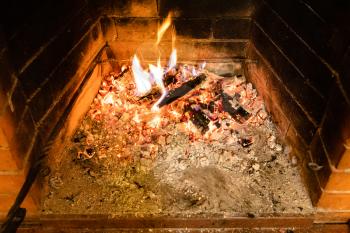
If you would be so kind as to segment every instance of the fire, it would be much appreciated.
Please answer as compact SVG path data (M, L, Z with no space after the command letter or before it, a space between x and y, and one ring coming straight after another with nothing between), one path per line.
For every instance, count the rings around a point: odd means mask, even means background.
M177 63L177 52L175 48L171 51L173 52L171 53L168 65L168 71L174 68L175 68L175 67Z
M135 55L132 62L132 70L136 87L136 95L139 96L143 96L147 94L151 91L152 87L150 78L150 74L142 69L140 62L136 55Z
M159 28L157 34L157 39L156 44L157 46L160 42L164 34L170 26L172 22L172 13L170 12L165 20Z

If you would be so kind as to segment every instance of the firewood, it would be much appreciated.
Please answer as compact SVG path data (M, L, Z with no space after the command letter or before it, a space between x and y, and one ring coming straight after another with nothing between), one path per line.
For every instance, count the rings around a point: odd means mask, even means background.
M239 106L236 108L232 107L232 104L228 101L234 99L225 93L223 91L221 95L222 99L222 102L223 110L230 114L231 117L236 121L241 124L248 120L251 116L252 115L243 108L244 107Z
M179 87L174 89L170 91L169 92L166 96L160 103L160 104L157 106L162 107L171 103L185 95L192 90L197 86L203 81L206 79L206 76L203 74L198 75L198 76L191 80L186 82Z

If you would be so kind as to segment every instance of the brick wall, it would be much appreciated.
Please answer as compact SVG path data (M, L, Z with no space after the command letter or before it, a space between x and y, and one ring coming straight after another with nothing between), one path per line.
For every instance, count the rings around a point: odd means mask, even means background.
M349 29L344 20L350 16L343 13L350 9L350 5L343 1L321 1L306 0L302 1L288 0L283 2L272 0L257 1L252 27L252 44L248 52L250 57L259 59L260 63L248 65L248 71L252 80L264 97L268 108L280 126L281 132L293 146L294 154L298 156L299 163L302 169L310 195L322 218L328 218L321 213L337 212L341 218L348 218L350 198L349 189L350 178L348 141L350 137L349 58ZM312 169L309 164L318 165L318 169Z
M101 28L97 21L96 15L91 13L86 1L81 0L67 1L63 0L54 2L50 1L44 3L40 1L13 1L1 4L0 45L0 178L0 217L4 216L13 202L26 176L27 169L31 160L38 153L52 131L82 80L89 64L103 45L104 41L102 37ZM36 216L36 204L39 200L37 195L29 195L22 206L27 207L30 216Z

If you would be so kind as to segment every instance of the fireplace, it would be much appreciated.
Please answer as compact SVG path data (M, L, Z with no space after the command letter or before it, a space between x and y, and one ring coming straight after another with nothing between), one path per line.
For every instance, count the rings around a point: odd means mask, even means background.
M250 221L258 227L292 227L309 226L314 222L346 222L349 217L349 179L350 133L349 118L350 110L348 74L349 54L348 28L345 24L347 3L320 3L310 0L298 1L290 0L283 4L273 0L259 1L177 1L103 1L97 2L76 0L45 4L26 3L20 8L14 3L5 4L1 27L0 151L2 158L0 165L1 203L7 203L0 208L4 220L18 193L24 193L25 198L21 206L27 209L26 223L41 221L43 226L52 227L59 222L68 228L82 222L90 227L101 228L105 219L113 227L124 227L129 224L139 227L237 227ZM105 131L110 138L132 132L117 129L129 125L134 130L142 123L142 143L137 144L141 149L139 161L144 167L160 158L171 168L158 170L155 178L129 161L132 148L127 147L112 151L117 164L124 163L122 172L113 179L102 172L104 168L99 162L106 154L102 153L102 140L111 147L114 140L98 139ZM155 78L151 88L134 96L136 68L139 72L155 77L158 72L165 73L160 85ZM102 127L92 125L101 121L100 116L113 109L115 117L124 121L122 126L110 122L91 138L88 134ZM167 192L158 198L155 186L163 179L177 180L176 186L184 192ZM230 154L226 147L215 150L213 144L227 145L232 141L237 148ZM126 97L115 96L108 98L108 93L123 93L121 81L130 94ZM20 188L26 179L34 181L28 194ZM159 41L159 31L168 18L170 23ZM171 195L160 208L153 200ZM165 121L174 122L179 131L167 129ZM171 174L173 169L197 168L187 172ZM236 106L225 95L231 90L236 99ZM31 177L37 162L41 160L39 173ZM170 203L177 194L181 197L178 202ZM158 209L175 206L166 213ZM220 130L230 133L229 137L221 138L223 134ZM119 111L115 110L117 101L121 101ZM219 155L226 160L219 162L215 155ZM176 47L176 64L170 61L174 56ZM130 192L137 194L142 190L142 195L129 196ZM97 152L91 146L100 143ZM231 173L236 172L238 176L224 176ZM138 211L137 207L153 211ZM120 193L120 189L127 190L128 194ZM115 206L108 211L106 205ZM128 108L124 98L129 98ZM108 131L109 123L113 132ZM230 199L228 193L235 197Z

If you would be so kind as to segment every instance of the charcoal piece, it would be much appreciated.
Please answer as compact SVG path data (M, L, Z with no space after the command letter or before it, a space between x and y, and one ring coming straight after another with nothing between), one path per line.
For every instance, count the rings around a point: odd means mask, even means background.
M167 74L164 78L164 82L165 86L167 86L171 84L175 84L177 81L177 79L175 75L171 75Z
M201 109L195 108L192 106L186 106L185 108L185 112L188 112L190 115L190 119L193 124L199 129L200 129L202 134L209 130L209 126L210 119L208 119L208 118Z
M220 128L221 127L221 123L218 121L217 121L214 123L217 128Z
M199 103L199 106L203 109L208 109L208 105L203 103Z
M239 142L242 146L243 147L245 148L248 147L253 144L253 140L251 139L244 138L240 138L239 141Z
M215 108L215 102L213 101L211 101L208 106L208 110L212 113L214 112Z
M237 108L232 107L231 103L228 101L233 99L232 97L223 92L222 91L221 97L222 95L222 102L223 110L229 113L233 119L237 122L242 124L243 123L248 120L251 116L251 114L244 109L244 108L240 106Z
M236 109L235 114L235 116L233 118L237 121L241 123L243 123L248 120L251 116L251 114L244 109L244 108L240 106Z
M113 78L116 79L117 79L121 77L126 73L129 71L129 67L127 67L119 73Z
M206 77L204 74L200 74L200 75L191 80L186 82L179 87L174 89L170 91L169 92L164 99L160 102L158 106L160 107L164 106L173 102L179 98L185 95L197 86L203 81L207 78Z

